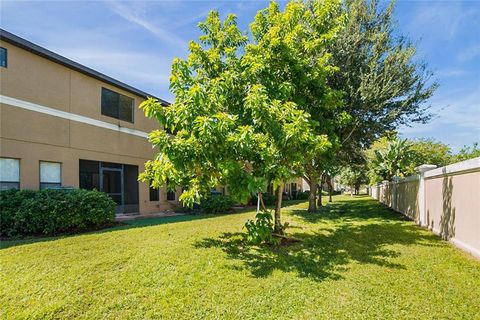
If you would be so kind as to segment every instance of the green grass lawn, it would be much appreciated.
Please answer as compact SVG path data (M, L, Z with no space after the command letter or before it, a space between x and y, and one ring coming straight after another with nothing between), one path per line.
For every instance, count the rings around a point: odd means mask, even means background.
M0 319L28 318L143 319L152 318L219 319L480 319L480 262L366 197L335 196L334 202L315 214L305 213L306 202L285 207L284 219L293 226L287 232L305 241L274 249L266 247L252 247L244 244L240 233L245 220L254 216L253 212L216 216L187 216L136 221L129 225L94 233L60 238L10 242L3 242L0 252Z

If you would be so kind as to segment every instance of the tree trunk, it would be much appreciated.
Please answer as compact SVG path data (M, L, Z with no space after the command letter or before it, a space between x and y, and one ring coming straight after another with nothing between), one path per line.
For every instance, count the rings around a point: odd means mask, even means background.
M320 182L320 185L318 189L318 200L317 205L319 208L322 207L323 203L322 205L322 185Z
M259 191L257 194L257 213L261 212L260 211L261 194Z
M332 178L330 176L328 179L329 195L329 202L332 202L332 198L333 188Z
M351 197L353 197L354 187L352 184L350 187L350 193Z
M309 201L308 212L316 212L317 209L316 202L317 184L315 180L311 178L309 180L310 192L309 197Z
M281 234L283 234L283 231L281 221L281 209L283 190L283 183L280 183L275 192L276 193L275 212L275 216L274 233Z

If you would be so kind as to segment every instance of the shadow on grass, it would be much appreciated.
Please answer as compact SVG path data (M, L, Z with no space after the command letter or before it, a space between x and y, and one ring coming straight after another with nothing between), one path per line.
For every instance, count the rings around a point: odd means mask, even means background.
M7 240L0 241L0 250L9 248L10 247L25 245L34 243L54 241L60 239L69 238L94 234L100 234L124 230L135 228L139 228L159 225L190 221L214 218L226 215L227 214L203 214L201 215L183 215L167 217L163 217L147 218L122 222L120 225L115 226L94 231L89 231L72 234L64 234L56 236L44 237L35 237Z
M138 228L166 224L204 219L209 219L221 217L227 215L244 213L255 210L254 206L237 209L234 213L216 214L190 214L168 217L163 217L147 218L122 222L122 223L116 226L90 231L80 232L82 233L63 234L56 236L43 237L41 236L13 239L0 240L0 250L9 248L10 247L25 245L35 243L53 241L60 239L81 236L91 234L99 234L134 228ZM305 200L292 200L284 202L283 206L286 207L299 204L300 203L305 202Z
M342 278L342 272L347 269L349 263L371 264L395 270L407 268L402 264L395 262L395 258L401 256L399 252L388 248L389 244L438 246L438 237L432 234L427 234L420 231L417 226L403 222L401 218L378 205L367 200L357 201L353 200L331 205L329 211L311 214L301 210L290 212L310 222L319 222L321 219L332 223L325 224L323 229L316 230L312 233L290 233L293 237L300 238L304 241L286 246L271 247L267 246L251 246L245 243L243 233L223 233L217 238L208 238L196 243L195 248L218 248L225 252L228 258L241 261L242 265L236 268L249 270L254 277L262 278L270 275L276 270L287 272L295 272L301 277L306 277L318 281L329 279L337 280ZM372 211L366 213L363 209ZM315 214L315 218L310 217Z
M384 222L397 220L402 221L409 220L409 218L386 207L365 195L355 196L347 200L338 200L333 203L328 203L317 210L317 212L310 213L305 210L290 210L291 214L299 217L306 222L315 223L326 221L330 221L333 219L340 219L343 221L363 221L367 220L384 221Z

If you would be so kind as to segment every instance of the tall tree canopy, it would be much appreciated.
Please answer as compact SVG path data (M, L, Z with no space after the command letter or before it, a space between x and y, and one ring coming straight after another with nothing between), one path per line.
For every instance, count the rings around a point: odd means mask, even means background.
M392 17L393 4L384 10L378 10L377 1L355 0L290 1L282 11L274 1L264 10L258 12L250 27L251 37L239 30L233 14L221 21L217 12L211 11L205 22L198 24L202 33L198 42L190 42L188 59L174 59L170 83L176 101L165 107L152 98L141 105L147 116L156 118L162 126L175 134L170 134L163 130L155 130L149 136L151 142L160 151L155 159L147 163L140 179L151 182L154 187L182 185L184 191L179 199L188 207L199 201L216 185L226 185L234 198L243 201L253 192L258 192L269 182L273 182L277 198L275 213L275 232L281 232L280 218L282 187L284 181L303 174L310 183L313 195L323 173L333 158L341 162L356 162L356 157L362 160L360 149L387 130L411 121L426 121L429 117L423 104L432 94L436 85L428 85L429 74L424 65L414 62L415 48L404 38L394 36Z
M407 38L397 33L393 16L395 2L393 1L384 9L379 8L378 0L346 0L345 7L347 14L346 23L331 47L333 64L339 68L339 72L334 73L331 79L333 87L344 92L343 98L344 102L342 110L348 113L351 117L351 122L346 126L340 127L338 132L343 150L346 154L353 149L361 149L367 147L385 132L391 130L402 124L408 125L413 122L419 122L423 123L429 120L431 116L428 111L429 105L425 103L433 94L438 85L430 80L432 75L427 69L426 63L416 62L416 48Z
M145 172L140 175L142 180L151 182L154 187L180 185L185 189L180 198L185 205L191 205L209 193L212 187L221 184L227 186L232 196L242 201L252 192L258 192L269 180L276 186L275 232L281 232L280 216L283 181L293 178L302 172L306 154L313 154L323 151L328 144L327 136L317 134L315 128L320 124L312 120L309 111L299 106L306 95L322 96L327 103L333 95L326 83L331 67L323 56L326 41L334 35L335 24L330 20L338 6L338 1L330 0L316 3L290 2L282 12L276 3L272 3L266 10L259 12L251 26L252 41L248 44L248 38L238 29L234 15L230 15L223 23L216 12L211 12L205 22L199 25L203 34L197 42L190 42L190 53L187 60L176 59L173 64L170 86L175 96L174 103L165 107L152 98L141 104L147 116L156 118L160 124L176 134L169 134L162 130L156 130L149 134L150 141L159 149L158 157L146 163ZM315 28L316 33L306 31Z
M395 177L404 177L411 174L411 169L414 154L412 150L412 144L406 139L401 139L395 136L394 139L387 140L384 148L374 149L371 159L370 166L372 182L377 182L385 180L391 181Z
M342 92L342 102L338 108L332 109L335 115L328 115L332 119L343 119L343 121L336 121L328 128L331 141L337 141L331 151L335 153L336 162L346 165L354 163L361 164L363 160L362 151L385 132L394 129L400 125L415 122L427 122L430 118L426 102L435 91L437 84L431 81L431 74L427 69L426 64L416 61L416 48L407 38L397 34L393 17L394 0L385 9L380 8L378 0L344 0L343 5L343 24L334 41L330 42L331 63L339 69L330 75L329 83L334 90ZM323 173L328 165L327 157L320 155L315 163L314 167L307 171L311 189L315 187L319 174ZM310 202L310 207L314 208L314 203Z

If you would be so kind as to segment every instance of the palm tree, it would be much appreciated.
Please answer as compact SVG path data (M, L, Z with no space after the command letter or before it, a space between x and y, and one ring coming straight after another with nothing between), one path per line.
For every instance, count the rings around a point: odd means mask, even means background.
M409 166L412 156L411 145L407 139L394 138L396 139L389 142L385 150L375 150L375 158L373 162L375 167L375 172L385 180L391 181L394 176L405 176Z

